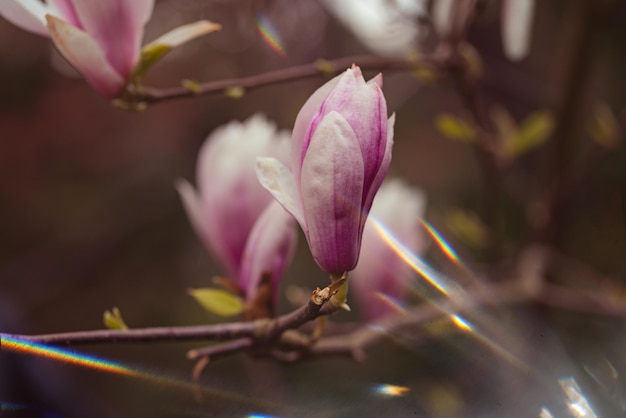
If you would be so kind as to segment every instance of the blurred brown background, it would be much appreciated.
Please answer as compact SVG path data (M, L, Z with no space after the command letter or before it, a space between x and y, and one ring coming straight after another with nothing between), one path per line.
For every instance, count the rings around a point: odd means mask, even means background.
M186 293L187 288L205 286L219 270L201 246L188 223L172 183L181 176L195 182L195 155L207 134L220 125L262 111L280 127L289 130L301 105L324 78L318 78L258 89L237 100L215 95L156 104L141 113L128 113L112 107L75 74L53 48L49 40L25 32L0 19L0 328L3 332L29 334L101 328L103 311L117 305L130 327L199 324L220 320L203 311ZM363 366L346 359L329 359L294 365L253 362L241 356L211 364L203 382L206 386L242 395L244 399L215 394L203 403L195 402L189 390L145 380L119 377L18 354L2 353L0 401L20 403L34 416L143 416L236 416L264 412L285 416L374 416L383 412L395 416L538 416L539 406L553 394L532 387L526 374L505 365L481 361L483 346L463 336L429 344L380 347ZM482 56L485 74L479 90L485 104L502 104L519 120L538 108L559 111L570 72L581 70L575 116L570 127L569 159L574 159L591 144L586 129L593 104L604 100L616 114L624 129L626 2L597 1L593 14L580 16L579 1L537 1L531 55L520 63L509 62L502 53L497 6L488 8L472 26L468 38ZM181 79L213 80L251 75L312 61L368 53L366 48L313 0L159 1L144 38L148 41L176 26L202 18L221 23L224 29L177 49L153 69L145 84L157 87L177 86ZM442 111L462 115L464 108L448 82L425 84L407 73L385 74L385 91L390 110L397 113L394 158L389 176L400 176L427 192L429 203L428 217L468 260L482 260L481 253L445 229L445 212L457 208L476 212L480 206L481 178L471 147L438 134L433 121ZM557 244L558 250L602 274L624 280L626 265L625 206L626 158L623 146L602 154L565 210L566 222ZM585 364L596 364L625 348L622 322L550 312L524 312L519 336L528 333L529 353L542 352L565 369L580 371ZM551 142L521 158L502 180L507 190L499 203L508 234L502 260L513 257L525 244L529 206L539 201L551 174L555 147ZM186 381L191 364L183 357L190 344L103 346L80 349ZM303 240L285 282L314 288L327 279L313 263ZM587 387L610 415L624 406L624 382L603 389L589 378ZM286 59L279 56L264 42L254 26L258 12L267 15L282 36ZM388 382L412 388L405 398L384 400L368 391L371 385ZM581 23L588 26L583 46L575 42Z

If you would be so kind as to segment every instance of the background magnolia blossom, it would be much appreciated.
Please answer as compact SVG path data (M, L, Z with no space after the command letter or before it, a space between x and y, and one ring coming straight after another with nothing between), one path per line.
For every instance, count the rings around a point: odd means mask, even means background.
M364 230L359 261L356 267L350 275L350 289L358 303L359 310L366 320L373 321L391 313L397 313L404 305L410 289L410 279L415 273L399 252L404 251L420 256L425 246L422 226L420 222L425 213L426 205L426 196L418 189L407 185L403 180L395 178L384 182L375 198ZM403 248L397 248L385 238L385 234L391 235Z
M108 98L114 98L120 96L133 77L142 76L147 69L146 62L140 63L144 26L150 18L154 5L154 0L112 0L102 1L80 0L50 0L46 3L42 3L37 0L3 0L0 4L0 15L23 29L45 36L51 37L55 45L64 57L75 67L98 92ZM143 51L150 51L156 47L160 48L159 55L162 55L171 49L194 38L219 29L220 26L208 21L201 21L191 25L177 28L162 36L145 47Z
M255 224L272 201L271 195L260 186L255 174L255 163L258 156L271 155L285 162L289 151L289 136L287 132L277 130L274 124L261 114L256 114L243 122L233 121L224 126L217 128L206 140L199 152L196 168L197 191L185 179L178 182L177 187L189 219L196 233L214 257L224 268L229 278L238 282L245 292L251 280L248 273L242 278L241 269L247 243ZM257 283L259 279L255 278L253 282Z

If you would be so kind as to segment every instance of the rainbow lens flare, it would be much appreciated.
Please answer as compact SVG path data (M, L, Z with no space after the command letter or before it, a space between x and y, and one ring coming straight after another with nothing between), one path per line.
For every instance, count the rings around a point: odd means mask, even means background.
M263 39L273 51L283 58L286 58L286 55L280 35L276 27L269 18L268 16L262 13L258 13L255 21L257 30Z

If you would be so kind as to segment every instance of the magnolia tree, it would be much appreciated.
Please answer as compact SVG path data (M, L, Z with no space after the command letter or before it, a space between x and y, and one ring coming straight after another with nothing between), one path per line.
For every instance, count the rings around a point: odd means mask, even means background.
M33 335L14 327L2 332L2 351L45 356L88 367L129 374L136 373L120 364L74 352L72 346L141 343L147 351L152 343L196 341L185 354L194 364L188 387L202 403L205 371L209 376L216 360L240 353L277 363L297 363L316 357L332 377L326 358L341 356L367 364L370 346L398 343L412 348L436 337L462 338L523 375L525 384L541 387L528 405L509 401L507 408L520 408L510 416L599 416L578 382L582 366L558 372L544 368L557 354L535 357L523 334L510 331L527 322L509 318L512 305L525 307L525 313L579 311L621 320L626 313L618 279L604 278L568 254L567 235L574 202L598 164L619 151L621 130L614 108L597 96L589 106L583 93L588 74L592 22L607 17L615 2L583 0L564 6L572 15L571 57L562 58L565 82L553 105L517 106L488 92L504 61L507 69L501 77L513 77L536 50L545 55L545 47L530 48L552 34L542 26L539 37L532 31L539 11L556 20L546 1L540 6L532 0L433 0L280 2L280 10L305 10L335 22L337 35L372 54L325 60L314 52L314 62L291 66L281 61L282 68L245 77L201 81L183 80L178 88L154 89L146 80L149 70L177 46L220 31L234 33L226 22L188 21L145 44L144 31L155 9L154 0L1 0L0 9L4 23L48 38L65 62L56 66L74 69L92 91L115 106L105 112L127 111L130 118L152 118L158 103L221 94L228 107L242 103L250 90L305 79L314 79L318 89L307 90L308 99L297 104L282 93L248 117L213 127L198 153L195 179L169 178L181 198L178 208L217 267L203 270L203 284L188 291L193 299L211 315L208 324L139 328L127 325L119 308L105 311L103 329L66 332L58 322L58 333ZM429 155L435 142L447 140L474 154L481 187L466 193L466 203L430 188L430 199L416 184L429 182L416 174L412 154ZM401 415L418 411L429 416L475 416L495 409L469 405L472 398L446 388L412 400L396 412ZM437 102L430 138L399 150L394 144L411 143L416 135L409 130L415 111L399 103L421 95L421 88L457 97ZM249 21L277 57L289 56L276 25L298 14L268 16L271 1L259 6ZM606 356L612 378L599 377L598 369L590 366L586 376L611 395L603 407L608 415L624 410L624 389L616 359ZM497 60L482 51L485 20L499 27L503 56ZM283 97L295 107L284 131L265 115ZM292 262L295 256L312 258L317 266L306 282L294 281ZM415 387L400 383L376 386L377 395L389 398L407 396ZM310 408L256 406L261 412L315 416ZM571 143L578 127L585 127L586 151L575 156ZM34 408L2 399L2 410ZM197 2L202 17L214 9ZM373 414L355 407L347 416ZM547 170L537 171L538 160L548 161ZM233 7L239 16L247 16L244 7ZM388 93L382 78L394 81ZM431 216L426 216L427 200L432 204ZM415 159L428 166L429 157ZM446 157L433 164L446 166Z

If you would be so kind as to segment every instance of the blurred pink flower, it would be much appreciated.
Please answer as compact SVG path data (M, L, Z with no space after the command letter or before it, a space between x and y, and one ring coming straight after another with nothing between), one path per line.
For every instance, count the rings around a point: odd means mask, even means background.
M292 172L274 158L259 158L257 164L257 174L261 182L287 210L295 216L304 231L314 258L323 270L334 275L339 275L354 268L358 259L364 225L375 194L383 180L391 160L394 116L387 120L387 109L385 99L381 90L382 76L378 76L366 83L358 67L353 67L326 83L310 97L298 114L292 134Z
M255 293L262 283L267 280L272 292L271 303L272 307L270 311L276 306L278 297L279 285L282 278L293 257L298 237L295 220L280 204L274 201L270 203L260 216L252 229L246 242L242 260L238 283L242 289L245 289L246 298L249 303L256 297Z
M144 26L151 16L155 0L48 0L45 4L38 0L1 0L0 5L0 15L16 25L28 31L50 37L63 56L72 64L99 93L108 98L119 97L130 82L141 55L141 44ZM178 28L164 35L149 45L158 45L167 50L203 34L219 29L219 25L206 21L202 21Z
M244 292L252 282L261 279L254 276L257 271L263 272L267 269L278 271L269 247L286 248L290 238L285 238L288 221L275 209L270 211L268 207L273 200L271 196L259 183L255 174L255 161L258 156L271 155L282 161L288 160L289 144L289 132L278 132L275 126L262 115L257 114L242 122L234 121L217 129L209 136L200 150L197 165L197 191L185 179L178 182L177 187L189 219L196 233L216 260L221 263L230 279L235 279ZM256 251L266 251L267 260L257 260L261 255ZM257 229L256 237L251 241L253 227ZM243 272L244 257L249 264ZM266 233L274 236L259 236ZM266 215L260 215L267 209ZM278 258L287 258L281 254ZM258 263L270 263L264 266Z
M421 233L420 220L425 210L426 198L420 190L409 186L399 179L393 179L384 183L377 194L370 213L370 217L365 226L359 262L351 274L350 287L357 300L361 312L367 320L372 321L395 311L387 299L399 302L404 300L408 290L408 281L412 274L412 269L389 243L384 240L379 229L383 228L410 251L415 254L420 254L424 245Z

